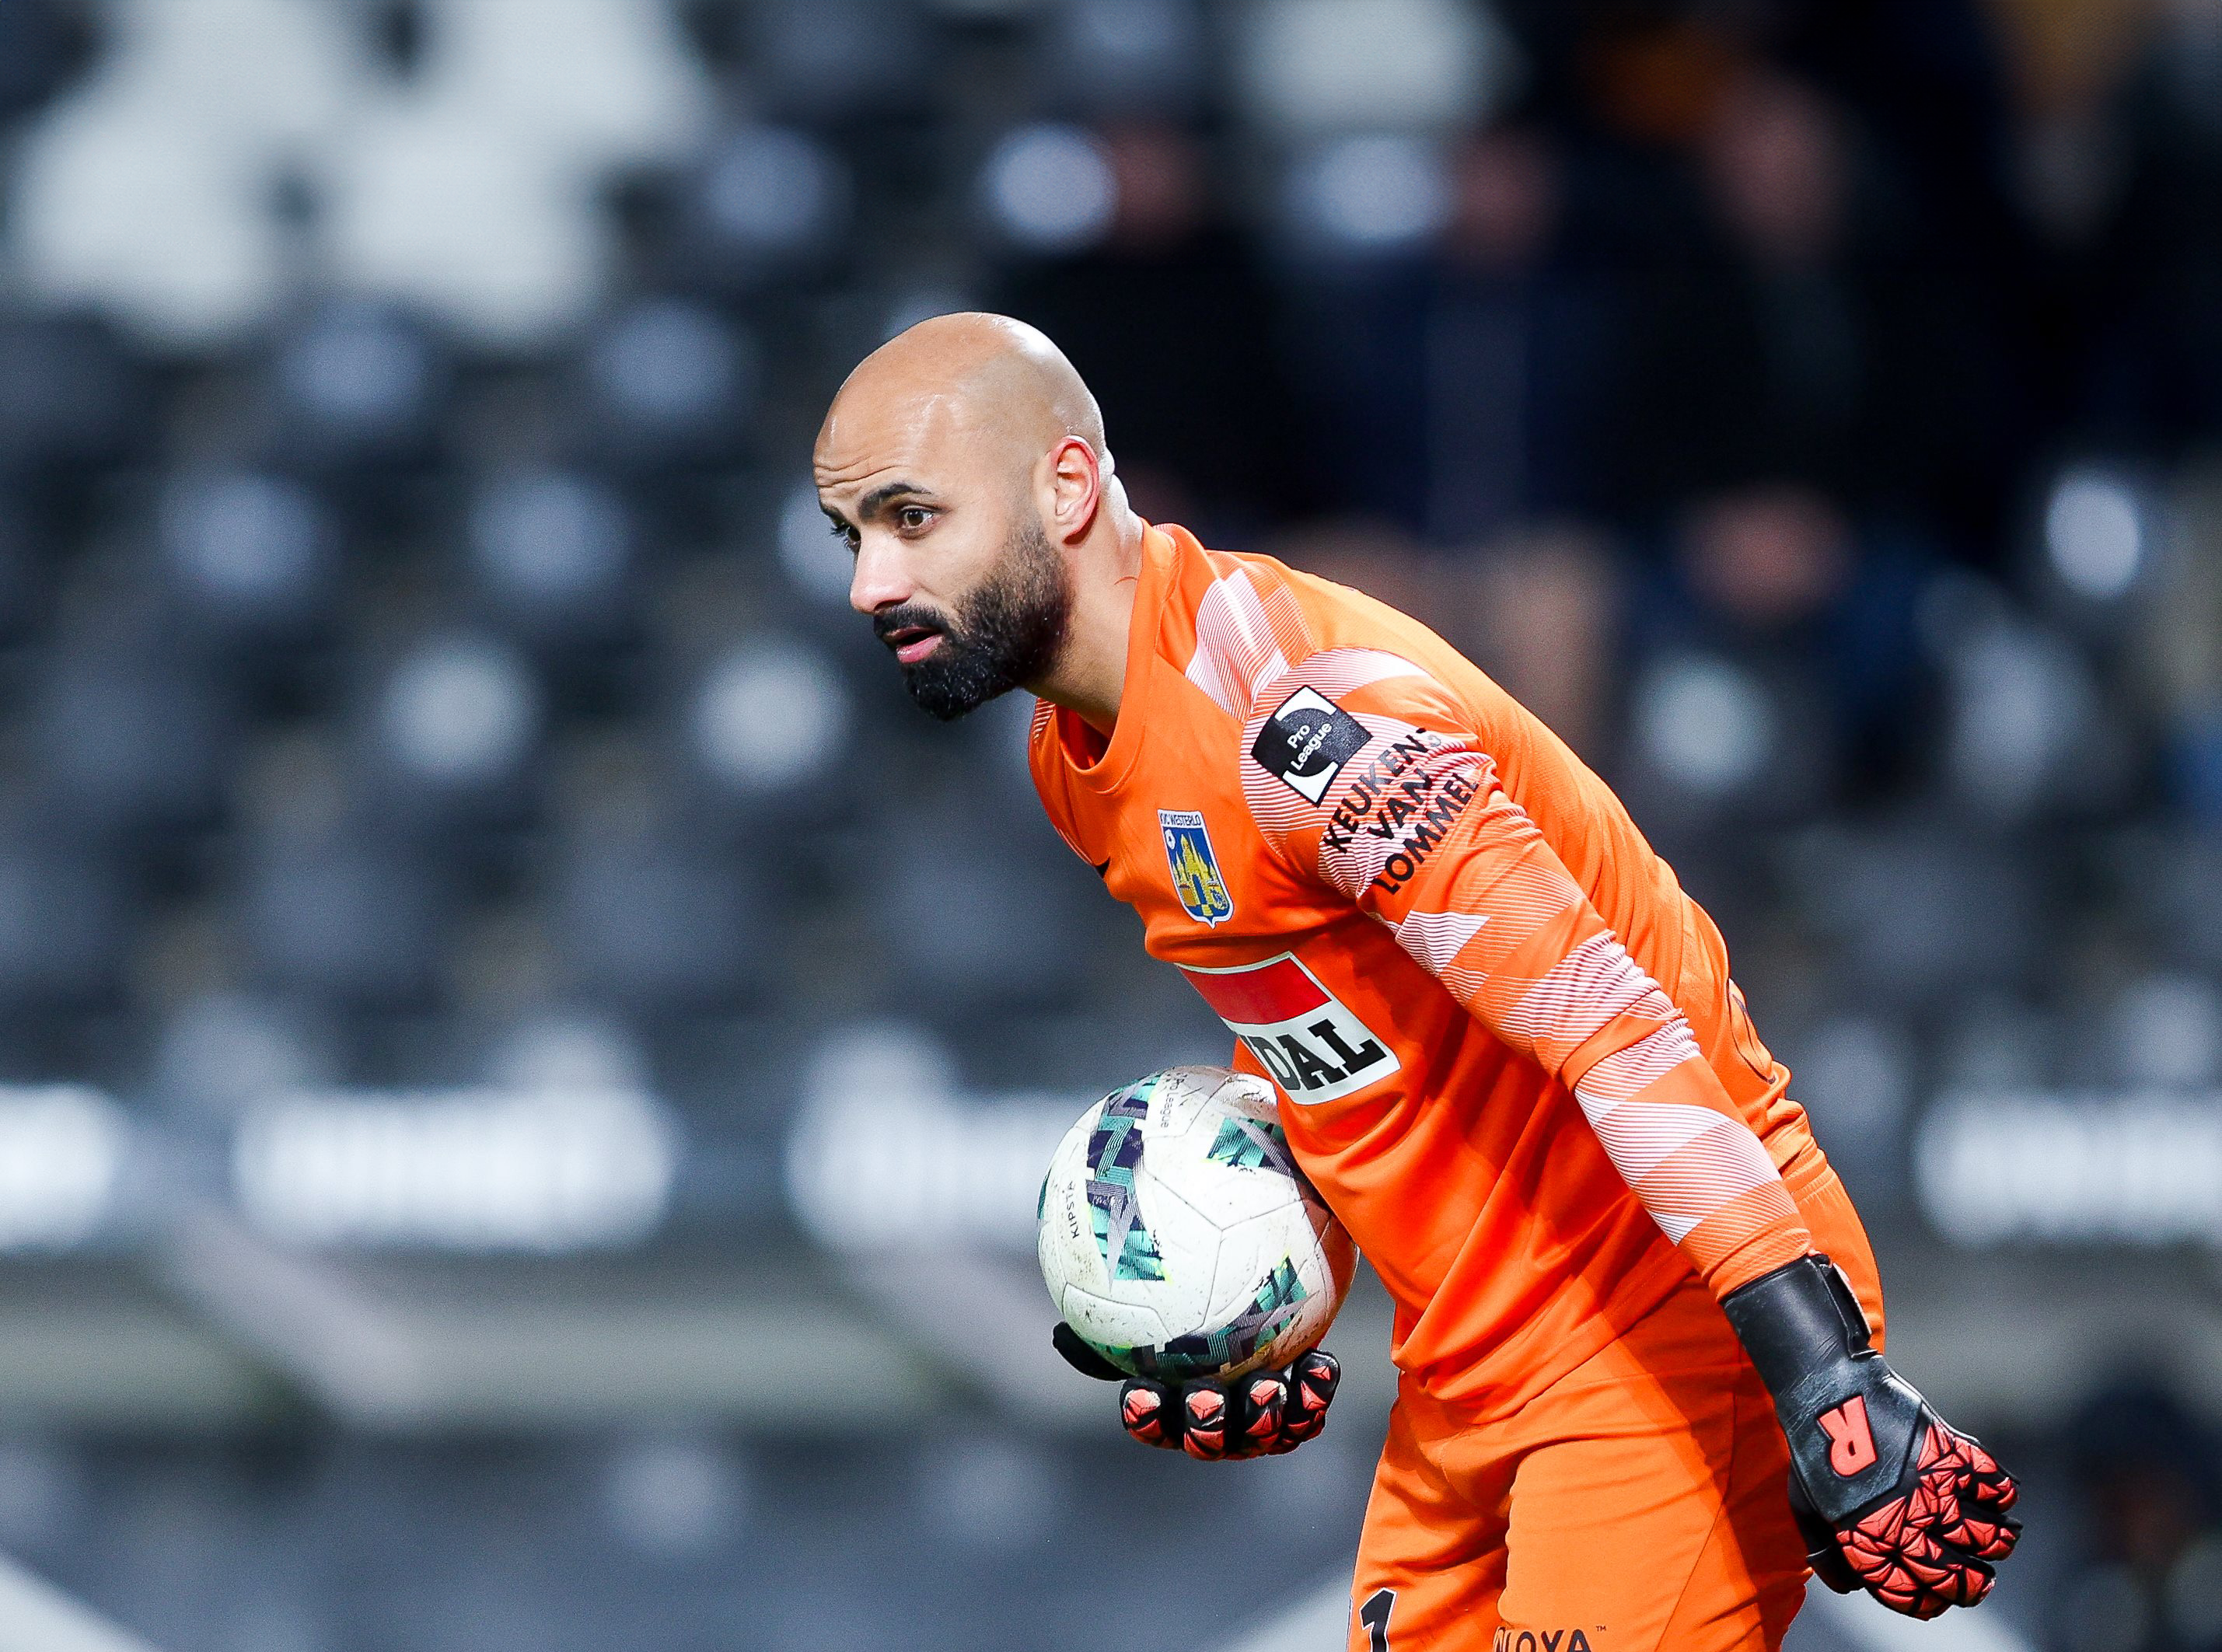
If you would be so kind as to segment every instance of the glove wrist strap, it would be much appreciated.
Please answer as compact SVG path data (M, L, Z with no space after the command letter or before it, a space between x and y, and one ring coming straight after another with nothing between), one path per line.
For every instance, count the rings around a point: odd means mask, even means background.
M1859 1355L1874 1356L1866 1318L1836 1267L1823 1255L1810 1254L1762 1276L1728 1295L1721 1303L1734 1329L1770 1391L1779 1401Z
M1823 1256L1809 1255L1736 1290L1723 1299L1723 1310L1775 1402L1801 1490L1818 1516L1833 1530L1903 1491L1910 1478L1929 1415L1925 1404L1873 1348L1863 1313L1839 1272Z

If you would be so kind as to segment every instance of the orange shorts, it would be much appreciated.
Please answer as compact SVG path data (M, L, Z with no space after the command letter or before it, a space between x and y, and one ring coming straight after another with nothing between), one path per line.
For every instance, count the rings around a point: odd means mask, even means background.
M1507 1417L1482 1423L1403 1382L1371 1496L1353 1581L1352 1652L1701 1652L1776 1649L1804 1597L1805 1548L1786 1502L1787 1452L1770 1399L1713 1299L1694 1277L1621 1337ZM1844 1267L1880 1342L1881 1297L1872 1253L1848 1196L1818 1153L1786 1175L1820 1249Z

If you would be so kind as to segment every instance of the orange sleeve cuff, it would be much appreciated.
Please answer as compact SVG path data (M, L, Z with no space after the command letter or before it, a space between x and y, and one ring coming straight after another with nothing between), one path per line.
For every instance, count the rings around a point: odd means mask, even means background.
M1766 1274L1798 1259L1813 1250L1811 1234L1784 1184L1777 1182L1742 1193L1685 1235L1680 1245L1717 1299Z

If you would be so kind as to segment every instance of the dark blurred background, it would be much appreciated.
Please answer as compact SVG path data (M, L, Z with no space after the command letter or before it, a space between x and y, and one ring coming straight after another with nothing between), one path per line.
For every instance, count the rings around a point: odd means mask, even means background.
M2029 1541L1970 1636L1996 1652L2208 1652L2222 1645L2222 3L2192 0L0 0L0 1649L71 1652L126 1644L40 1592L39 1576L166 1652L1331 1647L1388 1384L1384 1303L1362 1287L1333 1341L1354 1372L1334 1429L1291 1459L1208 1470L1118 1441L1103 1394L1051 1362L1027 1218L1048 1146L1093 1093L1228 1040L1040 821L1019 751L1026 705L932 725L844 600L847 564L807 486L809 439L846 367L912 319L990 306L1043 325L1091 380L1139 510L1359 585L1428 619L1538 711L1612 782L1728 934L1748 998L1877 1233L1903 1365L2029 1476ZM1894 1645L1857 1610L1800 1620L1805 1648Z

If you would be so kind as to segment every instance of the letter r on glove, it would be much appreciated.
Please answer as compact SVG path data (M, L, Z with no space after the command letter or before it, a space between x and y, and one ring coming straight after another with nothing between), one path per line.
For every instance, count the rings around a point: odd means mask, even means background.
M1832 1469L1842 1477L1851 1478L1875 1462L1877 1456L1863 1397L1855 1395L1836 1408L1821 1414L1817 1422L1830 1440L1829 1462Z

